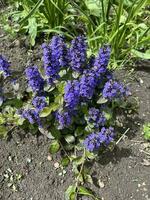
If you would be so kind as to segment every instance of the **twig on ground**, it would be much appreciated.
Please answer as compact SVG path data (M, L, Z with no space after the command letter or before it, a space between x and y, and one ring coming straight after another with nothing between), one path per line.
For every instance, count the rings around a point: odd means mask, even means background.
M129 127L122 135L118 140L116 143L116 145L120 142L125 135L130 129Z

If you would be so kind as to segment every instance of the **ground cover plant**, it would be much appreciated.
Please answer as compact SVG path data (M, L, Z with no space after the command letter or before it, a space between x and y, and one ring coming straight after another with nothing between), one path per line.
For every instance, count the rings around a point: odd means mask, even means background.
M117 125L116 121L118 110L122 110L126 108L127 98L130 94L128 87L114 79L113 74L108 68L111 50L108 45L102 47L97 55L87 55L88 48L85 36L81 35L73 39L70 44L66 43L65 38L59 35L53 37L50 43L45 43L42 45L43 53L43 65L39 67L37 66L30 66L26 68L25 72L28 83L25 98L16 97L21 104L16 108L12 124L19 125L26 130L30 130L34 133L39 131L52 140L49 153L53 154L60 150L63 151L63 157L61 163L63 167L67 166L71 161L75 175L75 182L66 190L65 199L76 199L78 195L85 195L90 196L94 199L99 199L89 190L82 184L87 181L92 183L92 178L89 173L89 169L85 166L90 159L96 159L96 156L112 146L120 135L117 129ZM5 77L10 76L9 71L10 64L1 55L0 69L1 75ZM1 127L5 127L7 123L4 119L3 113L1 119ZM2 114L7 105L5 99L1 106ZM6 130L2 132L6 133Z

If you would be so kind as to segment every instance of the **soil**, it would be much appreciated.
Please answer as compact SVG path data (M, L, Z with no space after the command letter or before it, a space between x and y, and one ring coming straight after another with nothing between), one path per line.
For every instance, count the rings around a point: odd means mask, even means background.
M91 165L91 172L94 179L94 183L91 187L97 196L101 197L104 200L150 200L150 144L143 139L142 130L143 124L150 121L150 69L147 63L137 63L136 69L132 74L129 71L123 70L115 74L121 80L126 80L130 87L132 92L138 99L139 105L138 114L132 121L128 122L124 128L124 131L130 128L128 132L116 146L113 151L109 151L99 156L99 160ZM52 159L48 152L50 143L50 140L42 135L37 136L30 134L26 134L21 130L16 128L13 132L11 140L0 140L0 200L64 200L64 191L73 181L73 175L69 167L68 169L67 167L65 176L61 176L62 168L55 168L59 161L59 155ZM41 54L38 47L32 50L28 48L23 41L10 39L3 31L1 25L0 36L0 53L6 56L11 61L14 71L19 73L19 78L24 84L24 76L23 71L27 64L39 63ZM81 199L88 200L87 196ZM100 183L100 187L98 186L98 182Z

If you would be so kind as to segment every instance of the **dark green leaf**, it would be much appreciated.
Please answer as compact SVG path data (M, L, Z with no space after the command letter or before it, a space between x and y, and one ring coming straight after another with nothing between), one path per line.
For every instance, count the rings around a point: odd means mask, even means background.
M75 131L75 133L74 133L76 137L79 136L83 135L84 133L84 128L82 127L78 127Z
M60 148L60 146L59 142L55 140L55 141L52 142L49 149L50 153L53 154L58 152Z
M91 193L93 192L88 189L82 186L80 186L79 189L79 193L80 195L89 196L93 198L94 200L98 200L98 198L93 195L95 194Z
M64 166L65 167L66 165L67 167L70 161L68 157L67 156L63 158L62 158L61 162L62 166Z
M72 150L73 150L74 146L73 144L68 144L64 145L64 148L69 151Z
M51 133L54 138L59 140L61 137L61 133L57 128L53 127L50 128Z
M20 99L14 98L16 99L11 99L6 101L6 103L4 103L4 106L11 105L9 106L13 106L17 108L18 108L22 107L23 103Z

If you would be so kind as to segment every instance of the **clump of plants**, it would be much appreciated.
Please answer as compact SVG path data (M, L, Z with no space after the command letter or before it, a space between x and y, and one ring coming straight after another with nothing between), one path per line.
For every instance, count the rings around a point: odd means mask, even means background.
M99 51L97 55L87 55L88 49L85 37L81 35L72 40L70 45L66 44L64 36L54 36L49 44L46 43L42 44L43 54L43 64L41 67L35 66L29 66L25 71L28 84L27 90L28 94L20 110L18 108L17 115L22 119L20 124L26 128L29 128L35 132L39 131L51 139L50 152L52 154L57 152L60 150L64 152L64 155L61 161L62 167L67 166L71 162L73 166L73 170L75 175L75 182L65 191L65 199L76 199L78 195L85 195L90 196L94 199L98 199L92 192L85 187L83 187L83 183L87 181L92 183L92 178L89 174L89 170L86 165L86 162L97 157L98 153L103 151L108 148L113 144L115 144L115 140L118 136L118 132L116 130L116 120L117 114L116 110L119 110L122 104L127 101L127 98L130 94L129 90L123 83L119 82L113 77L113 73L108 68L111 51L110 47L107 45L103 46Z

